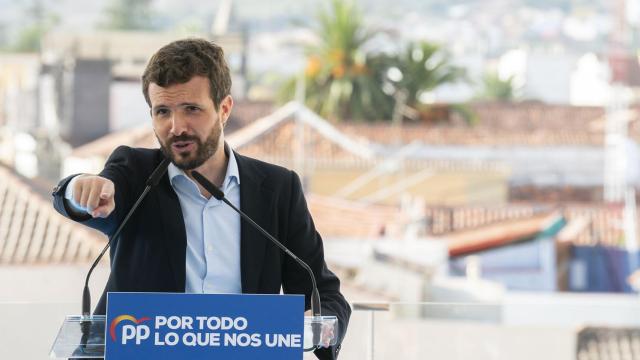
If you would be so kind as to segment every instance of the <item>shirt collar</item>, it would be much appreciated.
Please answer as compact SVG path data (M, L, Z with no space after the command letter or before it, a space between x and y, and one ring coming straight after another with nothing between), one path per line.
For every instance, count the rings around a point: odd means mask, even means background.
M231 183L234 179L238 185L240 183L239 171L234 153L225 141L224 147L225 153L229 156L225 179L223 183L222 190L226 189ZM182 169L179 168L172 163L170 163L168 167L168 173L171 184L175 186L174 182L177 177L182 176L190 180Z

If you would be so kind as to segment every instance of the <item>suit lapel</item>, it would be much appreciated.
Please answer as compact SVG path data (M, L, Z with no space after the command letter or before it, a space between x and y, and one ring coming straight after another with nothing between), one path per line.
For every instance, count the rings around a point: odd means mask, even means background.
M177 287L176 291L184 291L185 287L186 269L186 233L182 211L178 198L169 181L169 176L165 174L159 185L154 192L164 229L164 239Z
M240 176L240 209L257 223L268 231L270 231L268 214L272 211L273 193L262 186L264 176L249 159L235 153L237 163ZM265 253L267 239L247 222L243 220L241 222L241 255L240 253L242 293L255 293L259 292L259 284Z

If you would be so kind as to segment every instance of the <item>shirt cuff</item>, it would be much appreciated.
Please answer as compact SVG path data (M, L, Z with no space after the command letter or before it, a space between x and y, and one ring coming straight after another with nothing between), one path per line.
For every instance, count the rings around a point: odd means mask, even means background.
M78 178L78 176L74 176L69 182L65 190L65 194L64 197L67 202L67 204L70 208L76 212L79 212L88 213L87 209L79 204L74 200L73 193L74 186Z

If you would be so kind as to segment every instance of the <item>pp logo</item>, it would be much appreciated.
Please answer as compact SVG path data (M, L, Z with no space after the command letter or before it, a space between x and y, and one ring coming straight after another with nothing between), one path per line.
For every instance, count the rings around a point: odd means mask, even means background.
M119 323L125 321L131 321L136 325L128 324L122 325L121 340L122 345L126 345L127 341L135 339L135 343L138 345L144 340L148 338L150 334L150 330L149 326L140 324L151 319L148 317L144 317L137 319L130 315L120 315L111 322L109 331L112 341L116 342L116 328Z

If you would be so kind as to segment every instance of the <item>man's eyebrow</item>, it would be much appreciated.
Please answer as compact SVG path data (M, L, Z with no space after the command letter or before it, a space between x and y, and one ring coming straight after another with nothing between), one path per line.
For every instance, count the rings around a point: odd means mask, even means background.
M177 105L180 107L193 106L198 107L202 107L202 105L198 103L190 102L184 102ZM152 111L153 111L164 108L166 108L170 107L164 104L159 104L151 107Z

